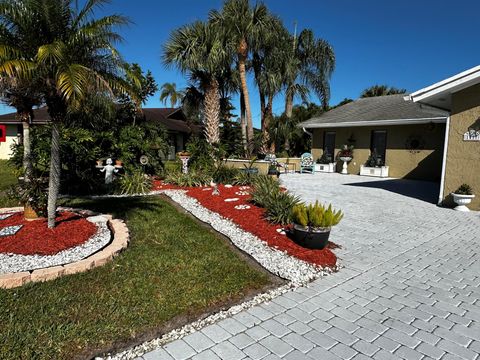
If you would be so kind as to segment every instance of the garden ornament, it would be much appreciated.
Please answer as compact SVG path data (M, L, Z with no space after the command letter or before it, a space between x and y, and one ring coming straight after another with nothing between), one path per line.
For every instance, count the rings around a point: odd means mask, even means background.
M219 188L218 190L218 186L213 180L210 182L210 186L213 187L214 191L213 189L212 195L220 195Z
M118 169L113 165L112 164L113 162L111 158L108 158L106 162L106 165L99 171L104 172L105 172L105 184L111 184L113 181L113 174L118 172Z

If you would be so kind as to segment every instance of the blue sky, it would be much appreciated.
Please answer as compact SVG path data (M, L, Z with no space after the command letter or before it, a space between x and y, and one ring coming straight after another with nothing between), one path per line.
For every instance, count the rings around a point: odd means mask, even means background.
M280 16L288 28L293 32L294 21L298 21L298 29L311 28L317 36L329 41L334 48L336 56L336 69L331 80L331 104L335 104L347 97L356 99L363 89L375 84L386 84L414 91L480 63L480 46L478 24L478 15L480 11L480 1L388 0L332 0L328 1L312 0L268 0L264 1L272 12ZM128 16L134 23L120 31L126 41L118 47L128 62L138 62L145 69L150 69L158 83L175 82L179 88L186 86L186 80L176 70L167 70L161 63L161 46L168 38L171 30L193 21L206 19L209 9L222 7L222 0L187 0L165 1L143 0L114 0L102 10L106 13L120 13ZM259 127L259 108L257 91L251 82L250 89L254 122ZM280 96L275 99L274 109L278 114L283 111L284 99ZM149 100L147 107L163 106L156 95ZM0 113L10 112L8 108L0 107ZM312 101L319 102L313 95ZM239 106L236 98L234 105Z

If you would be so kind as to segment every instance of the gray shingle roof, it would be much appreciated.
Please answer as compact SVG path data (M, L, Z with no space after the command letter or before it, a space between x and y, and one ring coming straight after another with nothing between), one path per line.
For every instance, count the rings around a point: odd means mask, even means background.
M422 104L416 103L409 100L404 100L404 93L398 95L394 95L366 98L361 98L355 101L331 110L317 117L308 120L299 124L300 127L311 128L322 127L322 124L340 124L345 123L390 120L423 119L434 119L445 118L449 116L448 112Z

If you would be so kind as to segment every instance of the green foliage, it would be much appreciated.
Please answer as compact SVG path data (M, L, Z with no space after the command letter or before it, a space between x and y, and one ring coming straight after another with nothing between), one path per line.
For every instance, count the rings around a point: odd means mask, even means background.
M168 183L183 187L191 187L204 186L209 184L212 180L212 176L208 173L202 171L198 171L191 168L187 174L180 172L174 172L166 175L164 182Z
M42 217L47 215L48 184L48 178L41 176L32 176L29 182L22 181L8 189L7 193L10 199L14 200L23 205L28 204L32 207L37 214Z
M368 167L376 167L380 166L378 162L379 162L378 156L376 151L374 150L369 156L365 163L365 166Z
M232 184L245 186L246 185L250 185L254 183L256 178L259 176L257 173L255 173L241 169L237 174L234 179Z
M127 174L142 169L148 174L155 174L163 172L162 153L166 153L167 147L167 133L163 128L156 125L138 120L134 126L130 120L124 122L114 113L104 122L95 122L95 117L92 113L86 112L81 119L77 114L72 114L70 124L62 128L60 145L61 151L62 175L61 192L68 194L83 194L100 193L105 190L103 185L104 181L102 174L95 166L98 159L105 159L109 157L123 161L124 170ZM44 171L48 169L50 157L50 126L38 126L31 129L32 159L34 168ZM13 162L19 170L22 166L23 147L18 144L14 149ZM142 168L139 162L139 157L145 154L149 160L148 164ZM115 122L117 126L110 125Z
M253 182L253 190L251 193L252 202L261 207L265 208L267 219L272 222L284 225L291 222L292 210L301 200L297 197L292 195L285 191L282 191L277 180L271 177L264 175L257 175Z
M189 154L190 152L190 158L188 163L189 169L198 170L202 170L206 172L213 171L215 165L216 149L203 138L193 136L186 145L186 149Z
M215 183L228 184L236 184L236 180L238 177L241 171L239 169L224 165L219 165L215 171L213 175L213 179Z
M120 190L121 194L131 195L136 194L144 194L150 192L152 185L152 180L149 176L138 170L128 173L120 178L119 183Z
M315 228L329 228L336 225L340 222L343 217L343 213L339 210L335 211L330 204L328 208L316 201L314 204L305 205L304 203L296 205L292 210L292 219L294 223L304 226Z
M473 190L471 186L467 184L463 183L456 191L454 191L455 194L466 195L473 195Z
M406 93L406 89L402 89L393 87L386 85L374 85L362 91L360 98L383 96L397 94L404 94Z

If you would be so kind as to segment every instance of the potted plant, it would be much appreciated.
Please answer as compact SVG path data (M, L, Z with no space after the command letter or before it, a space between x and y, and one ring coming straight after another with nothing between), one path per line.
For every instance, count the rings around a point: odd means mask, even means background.
M347 163L351 161L353 157L353 149L354 149L353 145L349 145L345 144L338 154L339 159L344 162L343 163L341 174L348 174L347 165Z
M43 177L33 177L28 181L22 181L17 185L12 186L9 190L9 197L24 205L24 216L26 220L35 220L43 218L47 214L48 184L48 179Z
M470 211L466 205L470 204L473 199L475 196L471 187L467 184L462 184L459 188L452 193L451 194L453 198L454 202L458 205L454 208L454 210L461 211Z
M293 240L298 244L306 248L313 249L322 249L326 247L332 227L338 224L343 217L343 213L339 210L337 211L333 210L331 204L327 208L316 200L315 204L306 205L302 203L293 207L292 211L293 229Z
M365 165L361 165L360 170L360 175L378 177L388 177L388 173L389 167L382 164L381 160L378 156L376 150L373 150L365 163Z
M335 172L336 166L336 162L333 162L331 156L324 152L321 157L317 159L315 166L315 171L322 172L332 173Z
M268 171L268 175L272 177L277 178L279 177L280 173L277 168L277 165L272 163L269 166Z
M259 172L258 168L254 167L255 163L257 160L257 159L255 156L254 158L250 160L248 166L244 164L244 168L240 170L248 174L255 175L257 175Z

